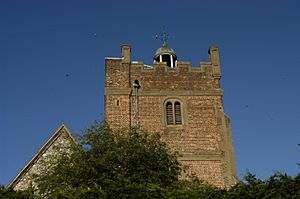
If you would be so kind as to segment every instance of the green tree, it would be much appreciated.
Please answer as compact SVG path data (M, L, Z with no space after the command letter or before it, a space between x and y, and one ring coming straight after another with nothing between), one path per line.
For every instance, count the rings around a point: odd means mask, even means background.
M205 199L225 199L226 197L227 190L225 189L221 189L202 182L195 179L194 181L190 181L180 180L174 183L172 186L168 187L167 193L167 197L165 198L180 199L200 199L198 198Z
M37 196L34 196L32 191L31 190L23 191L13 191L15 190L5 188L3 185L0 185L0 199L37 199Z
M159 134L149 134L133 129L114 132L106 125L96 124L89 128L85 131L84 135L79 138L79 146L75 146L68 152L61 155L54 165L53 169L46 172L36 177L39 183L38 188L38 193L49 198L165 198L167 195L167 188L177 181L180 173L180 166L177 160L176 154L169 152L165 143L161 141Z
M283 199L287 198L292 199L296 199L300 198L300 173L296 177L292 177L282 173L276 173L266 180L261 180L255 177L255 175L249 173L245 178L246 182L241 181L238 183L227 192L227 198L232 199L258 199L256 198L271 199L276 198Z
M114 132L106 125L96 124L86 130L84 134L79 138L79 145L74 146L68 151L61 154L58 159L53 159L53 169L47 170L36 177L38 184L36 193L41 196L51 199L68 199L119 198L160 198L191 199L195 198L212 199L226 199L289 198L293 199L300 198L300 175L293 177L280 173L276 173L267 180L262 180L249 173L245 177L245 181L240 181L236 185L229 189L220 189L204 183L196 178L189 181L179 179L179 175L181 171L176 154L169 152L165 143L161 141L159 134L149 134L133 129Z

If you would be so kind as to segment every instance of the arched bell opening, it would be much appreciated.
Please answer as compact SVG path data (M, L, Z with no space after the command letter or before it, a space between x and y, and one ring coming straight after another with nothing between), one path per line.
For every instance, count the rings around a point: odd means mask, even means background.
M175 68L176 66L177 57L173 49L170 48L166 46L166 44L162 46L162 47L158 49L154 57L154 62L166 62L168 67Z

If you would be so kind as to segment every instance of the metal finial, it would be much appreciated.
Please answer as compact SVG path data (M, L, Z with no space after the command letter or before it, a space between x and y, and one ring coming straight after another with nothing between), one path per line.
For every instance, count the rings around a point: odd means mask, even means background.
M159 40L163 41L163 46L167 46L167 40L172 38L172 39L175 37L172 37L168 34L167 34L165 30L165 26L163 26L163 30L162 33L158 34L155 35L155 39L161 39Z

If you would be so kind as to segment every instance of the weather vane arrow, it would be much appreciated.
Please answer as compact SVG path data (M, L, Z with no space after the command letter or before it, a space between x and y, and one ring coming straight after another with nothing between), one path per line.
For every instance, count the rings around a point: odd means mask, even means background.
M167 40L176 38L174 36L170 36L170 35L166 33L165 28L165 26L163 26L163 30L162 33L158 34L155 34L154 38L156 39L160 39L163 43L163 46L167 46Z

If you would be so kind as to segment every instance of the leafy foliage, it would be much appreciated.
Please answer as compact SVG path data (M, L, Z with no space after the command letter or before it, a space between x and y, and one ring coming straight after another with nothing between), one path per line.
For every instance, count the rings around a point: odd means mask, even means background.
M289 198L293 199L300 198L300 175L293 177L280 173L276 173L267 180L258 179L255 175L248 173L245 177L245 181L240 181L236 185L229 189L225 189L217 188L202 182L196 178L191 181L180 180L178 177L181 171L176 155L168 151L166 144L162 142L158 134L148 134L144 132L138 132L137 129L124 130L119 132L114 132L106 125L96 124L86 130L83 136L79 137L80 143L72 148L71 151L62 154L58 160L53 160L53 169L45 172L36 177L38 184L36 193L44 198L55 199L68 199L119 198L142 198L191 199L195 198L208 199L254 199L261 198L265 199L274 198ZM24 198L33 199L32 192L16 192L7 190L2 187L0 191L0 199L13 198L23 199Z
M25 191L15 191L11 189L7 189L2 185L0 185L0 199L33 199L37 198L37 197L33 195L33 192L29 190Z
M281 173L276 173L268 179L264 181L259 179L255 177L255 175L249 173L245 178L246 182L240 182L230 189L227 194L227 198L239 198L252 199L261 198L265 199L278 198L286 198L293 199L300 198L300 173L295 177L291 177Z
M207 184L204 184L196 180L197 181L182 181L182 180L175 183L171 186L168 188L167 195L165 198L186 199L199 199L197 198L206 199L222 199L226 197L226 190L224 189L220 189Z
M85 134L80 139L80 145L73 148L71 153L65 153L51 171L50 170L37 177L39 184L38 188L39 193L50 198L133 198L151 198L161 196L164 194L166 188L176 182L180 173L180 167L175 154L171 154L167 149L166 144L162 142L158 134L150 135L143 132L139 132L135 129L127 130L120 132L114 132L106 125L101 125L97 124L86 130Z

